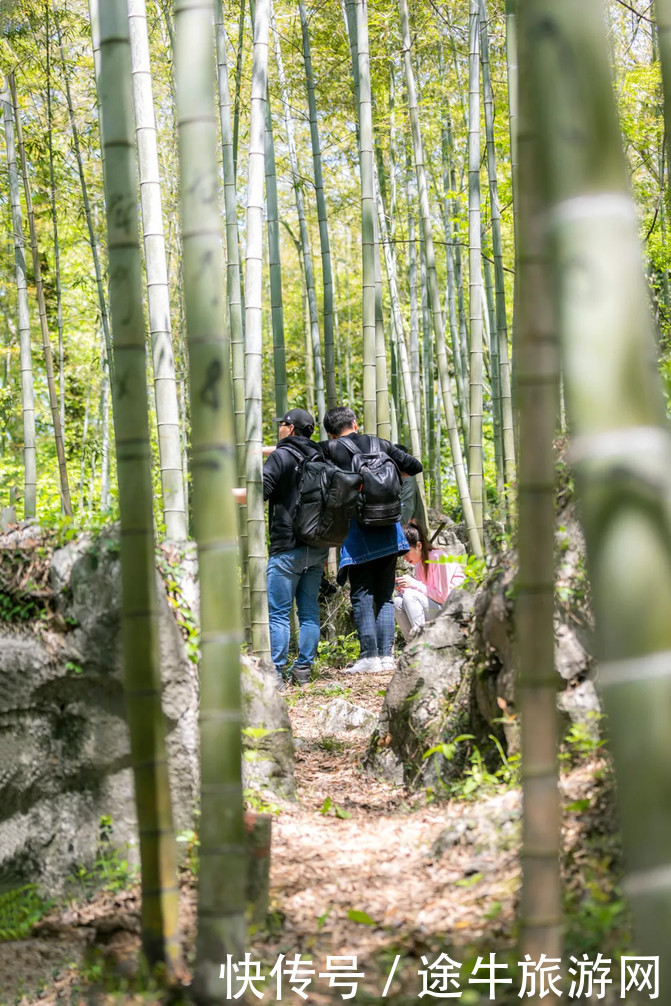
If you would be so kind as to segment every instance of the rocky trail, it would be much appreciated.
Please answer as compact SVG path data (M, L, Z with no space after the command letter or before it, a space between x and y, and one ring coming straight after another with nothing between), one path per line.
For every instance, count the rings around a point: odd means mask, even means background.
M349 986L332 987L329 973L339 963L359 973L355 1002L414 1003L425 985L420 972L442 952L468 967L462 973L461 1002L474 1004L492 1001L483 988L463 983L478 955L496 954L501 963L514 953L514 910L519 881L520 791L484 781L470 799L439 800L373 779L360 768L369 732L326 733L323 724L324 709L336 699L345 699L377 716L391 674L356 676L330 668L308 687L285 692L295 742L297 801L279 804L273 824L269 930L252 935L248 951L266 974L283 954L285 961L300 953L315 973L306 994L313 1003L343 1002ZM0 1002L4 1004L146 1003L170 1001L142 976L133 975L133 963L139 943L137 890L102 893L83 904L59 907L35 927L31 939L0 944ZM587 880L596 883L585 837L601 827L605 809L598 781L609 772L602 758L593 758L564 776L566 884L579 898ZM195 889L192 877L185 871L182 892L182 929L187 960L191 957L195 932ZM263 1000L248 992L246 1002L304 1002L286 983L278 1000L275 977L256 984ZM502 985L495 1002L518 1002L517 991ZM328 957L349 957L346 962L328 963Z

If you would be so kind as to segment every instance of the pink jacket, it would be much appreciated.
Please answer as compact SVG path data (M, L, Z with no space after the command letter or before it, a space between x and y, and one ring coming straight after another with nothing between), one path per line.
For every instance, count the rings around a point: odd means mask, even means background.
M425 594L435 602L442 605L452 590L464 582L465 578L465 571L460 563L439 561L441 557L447 555L444 550L431 550L429 555L430 561L426 568L421 561L413 567L413 583L410 589L415 589Z

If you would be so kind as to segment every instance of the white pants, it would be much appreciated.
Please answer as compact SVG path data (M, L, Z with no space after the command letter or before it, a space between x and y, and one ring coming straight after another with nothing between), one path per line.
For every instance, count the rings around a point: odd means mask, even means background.
M412 629L424 625L426 621L430 621L436 616L440 609L440 605L423 593L412 589L407 589L400 595L395 596L394 600L395 618L405 639L407 640Z

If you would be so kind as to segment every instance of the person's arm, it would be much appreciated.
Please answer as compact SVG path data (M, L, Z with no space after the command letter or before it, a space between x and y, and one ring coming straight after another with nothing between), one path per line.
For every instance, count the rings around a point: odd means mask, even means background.
M419 460L413 456L401 450L393 444L385 440L381 440L381 448L394 462L402 475L411 476L418 474L423 470L423 466Z
M410 589L415 590L423 594L427 595L427 588L424 582L415 578L408 574L404 574L397 578L396 583L401 590Z
M247 492L246 487L233 487L232 490L234 501L240 505L245 505L247 501Z
M278 490L279 484L283 471L282 455L284 455L285 451L274 451L267 459L263 467L263 494L264 502L273 498Z
M462 584L466 578L464 569L460 563L436 561L431 561L429 565L428 578L428 596L438 604L444 603L451 591ZM434 559L439 559L437 554Z
M400 505L401 503L401 523L405 526L414 515L415 505L415 483L409 480L411 476L404 476L401 486Z

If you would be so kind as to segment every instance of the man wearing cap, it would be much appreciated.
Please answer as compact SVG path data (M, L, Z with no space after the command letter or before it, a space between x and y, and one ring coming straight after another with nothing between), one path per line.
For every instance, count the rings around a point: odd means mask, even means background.
M290 617L292 605L295 597L299 623L298 655L290 671L290 676L297 685L309 683L312 664L316 654L320 631L318 593L324 565L329 549L311 547L296 541L293 528L293 520L298 501L298 467L301 457L308 458L318 454L317 446L310 439L316 426L312 415L304 409L296 408L273 420L279 424L277 447L266 460L263 470L264 500L269 501L269 532L270 540L267 579L271 656L277 672L279 687L284 686L290 638Z

